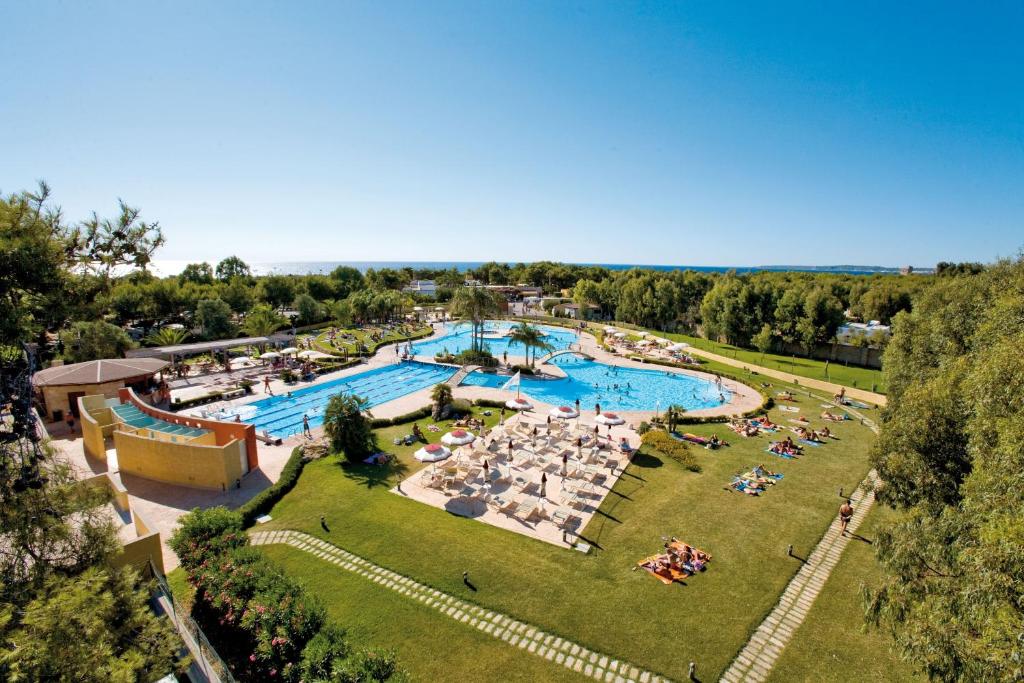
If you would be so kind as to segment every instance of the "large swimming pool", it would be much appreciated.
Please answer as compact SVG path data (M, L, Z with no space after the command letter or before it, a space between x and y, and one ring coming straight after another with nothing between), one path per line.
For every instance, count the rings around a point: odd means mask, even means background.
M455 354L470 347L471 324L466 321L456 323L446 323L444 335L413 344L413 355L432 357L439 353L447 352ZM488 321L485 327L485 346L499 359L503 353L520 356L525 355L521 345L502 336L517 324L506 321ZM536 327L545 335L544 340L556 350L566 349L579 340L574 331L551 326L537 325ZM544 351L538 351L538 356L544 355Z
M714 382L687 375L657 370L638 369L612 366L568 354L554 358L551 363L558 365L567 375L564 379L534 379L527 376L522 377L521 392L530 398L554 405L568 405L579 399L582 409L591 411L598 402L604 411L647 411L679 404L687 410L696 410L718 406L729 401L731 394L724 388L720 391ZM508 381L509 377L474 371L461 384L500 388Z
M455 367L409 361L367 371L321 384L291 391L291 395L276 395L239 407L239 413L244 422L254 424L260 434L265 430L276 437L285 437L302 432L302 415L308 415L312 428L321 425L323 420L323 411L330 398L337 394L354 394L366 398L370 408L447 380L455 373ZM225 419L234 419L225 415Z

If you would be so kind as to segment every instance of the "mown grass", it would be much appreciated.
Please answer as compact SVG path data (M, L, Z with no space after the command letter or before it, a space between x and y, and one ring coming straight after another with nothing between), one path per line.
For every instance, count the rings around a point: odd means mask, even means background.
M557 547L418 503L388 492L397 481L420 468L410 455L416 446L391 448L391 437L409 432L409 425L380 430L381 441L399 457L395 468L347 465L332 457L308 465L295 489L272 510L273 521L263 528L292 528L308 532L422 582L522 620L600 651L677 679L685 678L689 661L697 661L701 678L717 678L775 603L800 562L786 555L787 544L793 544L797 554L807 554L827 527L838 506L837 489L852 490L868 471L867 452L872 433L854 421L834 428L841 440L811 451L801 460L785 461L765 452L766 438L739 439L722 425L688 426L684 431L725 437L734 445L717 451L695 451L702 471L694 474L652 452L640 452L581 535L594 546L588 555ZM680 585L665 586L633 568L638 560L661 549L663 535L680 537L714 555L708 571ZM342 572L311 558L282 558L291 574L306 582L334 612L344 616L360 609L363 593L331 589L324 573ZM463 656L457 649L442 646L438 655L444 666L420 663L417 638L395 638L395 648L416 676L436 680L462 678ZM732 474L760 463L785 474L785 480L759 499L723 490ZM537 658L492 639L473 652L503 663L500 676L530 678ZM419 618L396 617L388 625L399 634L406 627L421 629ZM805 398L798 404L812 417L819 413L818 400ZM377 614L373 601L366 608L366 617L387 620L394 610ZM771 419L786 426L790 414L773 409ZM462 571L469 571L477 590L471 592L462 582ZM320 529L320 516L326 516L330 532Z
M430 333L431 329L429 325L418 324L405 326L399 329L385 331L383 327L377 326L368 326L339 329L339 334L334 343L329 340L328 333L329 326L314 335L314 345L327 352L353 354L359 353L361 345L366 347L368 353L373 353L379 346L393 342L406 340L423 336ZM351 335L356 339L343 342L339 337L343 334ZM372 334L385 333L380 339L373 341Z
M778 682L801 681L926 681L926 676L915 673L910 665L898 659L891 649L892 641L886 633L864 627L861 585L877 585L881 571L876 562L871 544L880 526L892 520L898 514L887 508L875 506L858 529L857 537L850 542L803 623L777 662L769 680Z

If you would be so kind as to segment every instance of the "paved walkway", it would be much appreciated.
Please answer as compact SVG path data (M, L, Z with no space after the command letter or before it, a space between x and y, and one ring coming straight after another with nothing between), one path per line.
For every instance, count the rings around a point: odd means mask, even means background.
M848 536L840 535L840 522L835 518L825 534L794 578L790 581L776 606L756 630L754 634L721 677L721 681L730 683L749 682L759 683L766 680L772 667L807 615L850 540L873 505L879 480L877 472L872 469L850 497L855 510L847 528ZM878 428L874 422L853 411L849 411L862 419L865 425L877 434Z
M694 346L690 346L687 351L693 354L734 367L751 370L763 375L776 379L827 392L832 396L838 394L841 389L845 389L846 395L850 398L882 406L887 406L887 396L877 393L793 374L760 366L704 350Z
M464 601L372 563L362 558L306 533L289 530L262 531L249 534L253 545L285 544L309 553L401 594L449 617L525 651L588 677L608 683L661 683L668 680L631 664L590 650L578 644L553 635L507 616Z

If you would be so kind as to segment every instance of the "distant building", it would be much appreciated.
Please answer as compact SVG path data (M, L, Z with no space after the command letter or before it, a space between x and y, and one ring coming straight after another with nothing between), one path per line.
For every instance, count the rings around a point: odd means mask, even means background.
M914 267L909 265L900 268L900 275L910 275L914 273Z
M437 286L435 280L412 280L402 291L409 293L416 293L424 296L435 297L437 290Z
M593 304L582 305L574 303L563 303L555 305L552 309L552 315L580 320L592 320L598 317L600 311L599 307Z
M873 320L866 323L854 322L846 323L838 328L836 334L837 343L848 345L852 345L856 344L858 339L864 339L874 342L880 339L887 339L891 333L891 328L887 325L882 325L878 320Z

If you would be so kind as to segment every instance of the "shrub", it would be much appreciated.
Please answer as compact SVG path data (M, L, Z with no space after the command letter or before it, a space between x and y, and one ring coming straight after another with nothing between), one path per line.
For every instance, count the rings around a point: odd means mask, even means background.
M473 401L474 405L482 407L495 408L502 408L506 407L504 401L495 399L479 398Z
M455 414L461 416L468 415L471 411L472 403L467 399L458 398L460 399L454 399L451 403L451 411Z
M650 424L645 421L641 421L637 429L637 433L642 436L649 432L651 428Z
M252 525L257 517L270 511L276 503L294 487L298 480L307 461L301 447L294 449L284 467L277 482L259 493L237 509L238 514L242 517L243 524L247 527Z
M454 363L461 365L478 365L484 367L498 367L499 361L488 350L477 350L467 349L462 351L454 357Z
M283 382L288 383L294 383L297 379L297 374L292 370L287 368L282 370L280 374L280 378Z
M643 445L679 463L686 469L693 472L700 472L700 467L686 443L671 436L666 432L661 430L649 430L641 436Z
M256 383L249 379L243 379L239 382L238 386L246 392L246 394L251 394Z
M535 375L535 370L528 365L516 364L511 369L524 375Z
M432 414L432 406L428 405L402 415L391 418L373 418L370 423L371 428L376 429L393 426L427 418Z
M169 541L170 546L178 556L182 566L187 569L198 566L207 560L222 554L231 548L244 546L247 542L243 529L242 515L221 506L203 510L196 508L181 518Z

